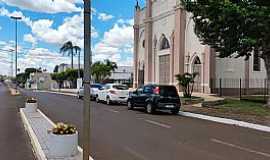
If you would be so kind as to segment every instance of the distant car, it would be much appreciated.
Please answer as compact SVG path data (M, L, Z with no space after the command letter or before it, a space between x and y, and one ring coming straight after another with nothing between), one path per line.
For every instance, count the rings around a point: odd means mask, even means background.
M126 103L128 99L129 93L129 89L127 85L119 84L106 84L98 93L96 100L98 102L102 101L109 105L113 103Z
M102 84L93 84L91 85L90 96L91 100L95 100L98 94L98 93L103 86ZM77 95L77 96L79 99L83 98L84 94L84 89L85 88L81 87L78 92Z
M145 108L147 113L151 114L155 112L157 110L169 110L172 114L176 114L179 112L181 104L179 95L175 86L165 85L145 85L144 87L140 88L139 88L135 91L130 93L128 100L128 109L132 110L135 107L143 107Z

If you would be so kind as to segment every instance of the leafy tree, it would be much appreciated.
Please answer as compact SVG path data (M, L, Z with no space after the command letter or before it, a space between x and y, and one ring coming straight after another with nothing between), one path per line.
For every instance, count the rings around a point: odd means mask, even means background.
M264 60L267 73L269 89L270 85L270 35L269 37L270 29L270 2L263 0L181 0L185 9L193 14L192 18L195 23L195 32L204 45L206 44L215 49L219 57L223 58L231 56L240 57L245 57L246 60L253 54L259 55ZM270 98L267 104L270 105Z
M64 43L62 47L60 49L60 53L64 53L63 54L67 53L67 55L71 57L71 68L73 69L74 68L73 63L74 52L73 43L71 41L67 41L69 42Z
M59 90L61 88L65 80L67 79L66 74L65 72L60 72L62 73L55 73L51 74L52 80L54 80L58 83L59 87Z
M191 98L192 96L194 85L194 81L196 77L199 74L197 73L183 73L185 74L180 74L176 75L176 78L180 87L182 87L182 88L184 92L183 94L185 98Z
M55 73L57 73L59 69L59 67L60 66L56 65L53 71Z
M110 60L105 60L104 62L98 61L93 64L91 68L91 70L93 77L95 80L95 81L100 83L104 81L107 77L111 75L112 71L116 71L114 70L117 69L117 64L114 62L108 61Z

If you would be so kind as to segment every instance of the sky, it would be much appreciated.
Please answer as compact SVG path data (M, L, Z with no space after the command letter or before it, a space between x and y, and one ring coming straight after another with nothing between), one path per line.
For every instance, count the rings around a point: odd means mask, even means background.
M15 27L15 21L9 18L12 16L19 16L23 18L18 23L18 67L21 73L26 68L31 67L47 69L51 73L57 64L65 63L70 64L70 57L59 52L59 48L67 41L71 41L76 45L83 49L83 0L0 0L0 74L5 75L9 75L14 74L14 65ZM118 63L118 65L132 65L133 61L133 24L134 6L137 0L92 0L92 43L93 61L109 59ZM77 57L74 57L74 63L78 64ZM139 3L143 5L143 0Z

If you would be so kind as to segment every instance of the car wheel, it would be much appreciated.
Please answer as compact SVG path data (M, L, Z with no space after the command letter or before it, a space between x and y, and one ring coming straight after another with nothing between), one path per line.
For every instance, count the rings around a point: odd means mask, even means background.
M180 110L178 109L174 109L176 110L172 110L171 113L175 115L177 115L178 114Z
M111 105L111 101L109 97L106 98L106 103L107 105Z
M146 112L149 114L153 114L154 113L154 109L152 105L153 104L148 103L150 104L147 104L146 108Z
M132 110L134 107L134 106L131 101L128 101L127 106L128 106L128 110Z

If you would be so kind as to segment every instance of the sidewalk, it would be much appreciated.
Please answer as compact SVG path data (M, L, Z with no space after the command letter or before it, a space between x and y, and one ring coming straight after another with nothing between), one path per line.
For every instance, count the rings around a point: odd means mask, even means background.
M22 121L20 117L19 110L18 108L19 104L18 102L23 102L23 98L22 100L20 96L17 97L11 96L7 88L1 83L0 84L0 138L0 153L1 157L0 159L7 160L33 160L35 159L30 142L30 140L24 128Z

